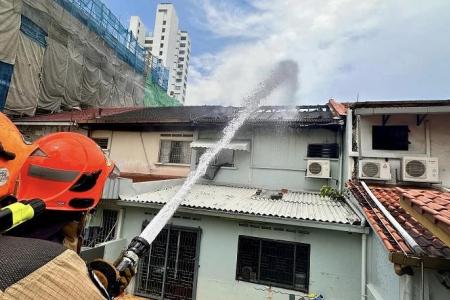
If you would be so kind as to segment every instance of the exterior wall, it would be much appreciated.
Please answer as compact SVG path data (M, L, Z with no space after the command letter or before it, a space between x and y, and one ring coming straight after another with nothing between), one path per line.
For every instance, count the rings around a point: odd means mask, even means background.
M395 178L395 172L397 171L399 178L401 177L401 167L400 163L403 156L427 156L427 125L429 128L430 151L429 156L439 158L439 166L440 178L444 186L450 187L450 158L448 150L450 147L450 114L428 114L420 126L416 126L416 114L391 115L386 125L407 125L410 131L409 136L410 145L408 151L376 150L372 150L372 125L381 125L381 115L365 116L360 116L361 152L362 157L373 158L388 158L391 164L391 173L394 180Z
M91 132L91 137L102 138L109 138L109 156L117 165L122 172L127 173L132 173L149 174L167 176L186 176L190 169L190 165L174 164L159 164L159 155L161 136L161 132L143 132L117 131L97 130ZM174 140L181 140L192 141L192 137L181 137L177 138L170 138ZM185 133L192 134L192 132L175 132L178 133Z
M170 69L175 59L177 42L178 36L178 18L175 10L173 4L159 4L157 7L154 29L153 34L153 50L152 55L161 58L164 65ZM162 28L165 28L165 33L162 32ZM162 55L159 54L160 51L164 51ZM163 25L163 21L167 21L165 25ZM160 46L161 42L163 45L162 49ZM161 39L161 36L164 36L164 40Z
M56 126L55 125L51 126L40 126L32 125L28 126L24 125L17 125L19 129L24 136L26 140L33 142L39 138L43 136L51 133L60 132L76 132L87 136L87 131L75 126L64 125Z
M235 151L235 168L222 168L218 173L214 181L217 183L241 185L248 185L271 189L278 189L285 188L293 190L306 190L317 191L324 185L338 186L340 172L338 159L331 159L331 179L305 178L307 163L307 146L311 143L339 143L340 139L335 131L324 129L304 129L280 128L263 128L241 130L235 139L251 140L251 152ZM218 137L218 133L213 131L200 131L198 139L214 139Z
M367 239L367 294L367 300L395 300L399 299L400 277L394 273L394 265L389 260L387 252L376 235L371 231Z
M171 80L169 87L168 93L182 103L184 103L186 94L187 80L188 70L190 55L190 51L191 43L190 38L188 33L184 31L179 31L178 35L176 59L173 65Z
M389 261L388 254L378 237L371 231L367 240L368 244L367 251L367 300L417 300L421 299L421 270L414 267L412 276L405 275L399 276L394 272L394 264ZM440 276L437 271L425 269L424 276L424 299L431 300L450 299L450 289L446 289L439 281Z
M264 285L249 283L235 280L238 239L239 235L244 235L279 240L306 243L311 245L310 268L310 293L321 293L328 300L347 300L360 299L361 249L361 234L351 234L335 231L307 228L309 229L299 228L302 233L295 233L283 231L276 231L240 226L238 221L206 216L195 216L197 220L190 220L179 218L173 218L170 223L174 225L183 226L201 229L198 277L196 300L207 300L211 299L224 300L232 299L253 300L267 299L268 295ZM123 237L129 241L135 236L139 234L142 223L145 219L151 220L154 211L142 208L126 207L123 228ZM299 296L300 292L277 288L272 289L285 294L273 293L273 299L288 299L290 293Z
M146 28L141 19L137 16L131 16L130 20L129 29L133 34L142 47L145 43Z

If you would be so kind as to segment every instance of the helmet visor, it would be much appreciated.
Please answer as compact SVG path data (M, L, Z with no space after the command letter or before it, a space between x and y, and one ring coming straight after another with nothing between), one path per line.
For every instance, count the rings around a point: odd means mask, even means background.
M64 170L49 168L31 164L28 170L28 175L34 177L45 180L57 181L62 182L69 182L73 181L78 177L80 173L76 171Z

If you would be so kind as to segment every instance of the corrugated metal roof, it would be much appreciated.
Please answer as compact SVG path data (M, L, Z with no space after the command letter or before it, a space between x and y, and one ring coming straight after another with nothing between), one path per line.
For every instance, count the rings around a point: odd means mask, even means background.
M345 224L360 224L360 220L347 204L342 202L320 197L319 194L310 192L289 192L283 196L281 200L273 200L266 197L256 195L257 188L244 188L213 185L197 184L193 188L181 205L186 207L210 210L238 214L285 218L290 219L307 220ZM165 188L135 196L121 196L122 201L140 203L147 203L164 204L169 201L180 187L180 185Z
M222 148L226 149L235 150L246 151L250 151L250 141L246 141L240 140L242 141L233 141L231 142L227 145ZM216 144L219 141L213 140L201 139L195 141L191 143L191 148L213 148Z

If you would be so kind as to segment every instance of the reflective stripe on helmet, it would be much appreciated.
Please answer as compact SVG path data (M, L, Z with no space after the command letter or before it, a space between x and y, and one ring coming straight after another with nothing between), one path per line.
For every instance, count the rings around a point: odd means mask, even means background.
M80 173L76 171L61 170L48 168L35 165L30 165L28 172L29 177L30 176L35 177L46 180L51 180L65 182L70 182L74 180L78 177Z

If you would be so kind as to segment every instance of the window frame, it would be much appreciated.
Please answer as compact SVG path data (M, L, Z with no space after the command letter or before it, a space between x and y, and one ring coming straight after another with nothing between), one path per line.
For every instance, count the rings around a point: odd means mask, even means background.
M242 235L238 235L238 241L236 263L235 280L255 284L264 285L268 285L281 288L307 293L309 292L310 279L311 271L311 246L310 244L295 242L280 240L264 238ZM260 273L261 263L261 255L262 251L261 247L263 242L281 243L294 246L294 251L292 277L292 285L287 285L283 283L279 283L260 279L260 274L257 274L257 279L254 281L239 278L240 273L238 268L240 264L240 255L242 255L239 251L242 242L241 238L254 240L259 241L259 246L258 267L258 273ZM297 264L297 246L304 247L307 252L306 272L305 285L305 289L296 288L295 277L296 272L295 271Z
M372 141L372 145L371 146L372 150L383 151L409 151L410 141L409 143L410 130L408 125L372 125L371 129ZM381 129L386 130L386 129L395 130L395 128L405 130L406 134L406 141L404 144L396 143L387 143L389 142L393 142L388 139L398 139L400 134L393 134L391 133L388 137L386 132L384 132L382 141L376 141L377 136L379 139L381 132L379 132L375 135L376 130L380 131ZM400 147L403 145L405 147Z
M174 134L169 135L163 134L160 135L159 149L158 156L158 163L156 164L165 165L175 165L186 166L190 166L192 159L192 150L190 146L192 142L193 137L188 136L184 136L186 135L182 133L180 134L175 134L175 136L173 136ZM165 141L169 141L171 142L171 146L170 152L172 151L172 142L183 142L188 143L189 152L190 152L188 156L188 162L184 163L185 162L178 163L170 162L170 158L171 154L169 153L169 162L162 162L161 159L162 143ZM176 136L179 135L181 136Z
M228 150L233 152L233 159L232 166L223 166L220 168L225 169L237 169L236 162L236 150L228 149L223 149L220 151ZM198 166L201 155L203 155L205 151L206 153L207 148L198 148L200 149L196 149L196 159L195 164L196 168ZM219 153L214 159L211 163L210 165L214 167L218 167L217 160L218 156L222 153L219 152Z

